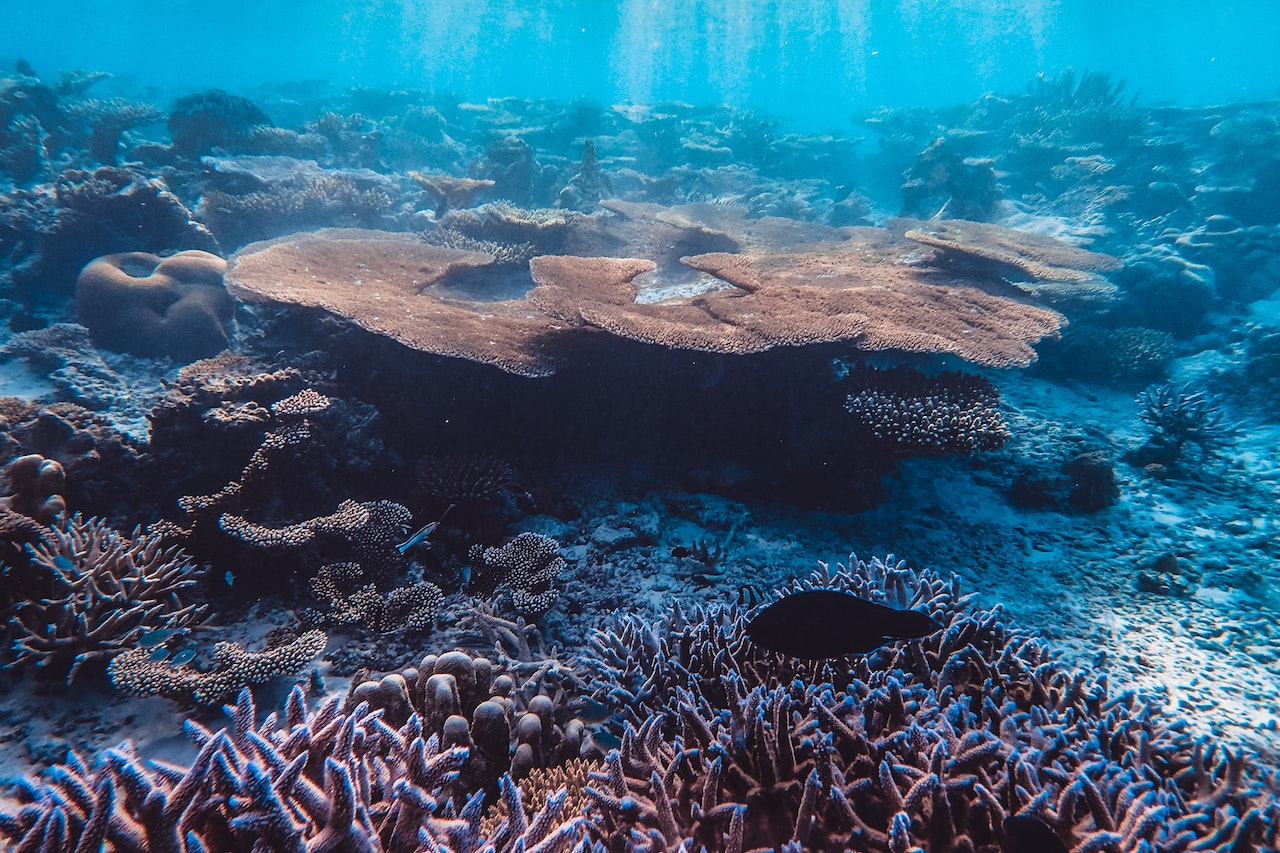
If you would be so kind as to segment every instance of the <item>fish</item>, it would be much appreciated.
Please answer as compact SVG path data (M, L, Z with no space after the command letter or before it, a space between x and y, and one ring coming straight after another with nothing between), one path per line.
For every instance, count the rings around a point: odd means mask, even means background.
M402 555L410 548L426 540L437 527L440 521L434 521L423 526L414 533L403 543L395 546L397 551Z
M192 647L187 647L177 652L169 661L170 665L179 666L183 665L194 659L196 655L196 649Z
M234 576L231 570L227 570L224 575L224 579L228 587L232 587L234 583Z
M736 602L739 607L749 610L754 608L763 602L764 598L764 594L758 585L750 584L746 584L739 588L736 598Z
M73 561L64 555L56 555L53 559L53 564L64 571L74 571L76 567Z
M165 660L169 654L169 649L164 646L157 646L148 654L148 659L153 662L157 662Z
M676 546L671 549L670 553L673 558L680 559L691 556L692 553L690 549L684 546Z
M622 739L610 732L604 729L597 729L588 732L587 736L598 749L603 753L607 753L612 750L617 749L622 745Z
M910 610L898 610L835 590L809 590L786 596L768 606L748 622L744 633L751 642L764 649L807 660L819 660L869 652L895 640L922 638L942 629L926 613Z
M1050 826L1041 819L1026 814L1008 817L1003 824L1005 836L1002 845L1003 853L1068 853L1068 847L1054 832Z
M147 647L162 644L177 633L174 629L160 628L162 629L154 629L146 632L139 637L139 644Z
M613 716L613 710L608 706L595 700L588 700L586 704L577 712L576 717L589 726L603 723Z

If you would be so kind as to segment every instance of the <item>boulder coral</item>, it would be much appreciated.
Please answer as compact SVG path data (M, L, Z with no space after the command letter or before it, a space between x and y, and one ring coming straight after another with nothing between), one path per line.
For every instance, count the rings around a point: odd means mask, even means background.
M227 263L217 256L200 250L187 250L165 258L142 251L108 255L90 262L79 275L76 287L77 312L99 346L146 357L166 357L185 363L214 355L228 347L234 305L221 280Z

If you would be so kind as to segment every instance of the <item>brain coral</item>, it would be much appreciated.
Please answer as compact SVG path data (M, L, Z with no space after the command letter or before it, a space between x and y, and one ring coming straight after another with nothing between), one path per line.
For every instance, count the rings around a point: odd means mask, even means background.
M227 263L212 253L189 249L166 258L143 252L108 255L90 262L78 276L76 291L77 312L99 346L147 357L168 357L184 363L211 356L227 348L233 303L221 280Z

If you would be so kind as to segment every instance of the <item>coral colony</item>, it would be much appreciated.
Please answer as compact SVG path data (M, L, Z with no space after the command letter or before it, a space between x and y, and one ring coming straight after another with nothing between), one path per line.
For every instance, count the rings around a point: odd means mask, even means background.
M0 399L0 660L4 681L4 756L0 848L22 853L401 853L861 851L880 853L1242 853L1280 850L1280 789L1272 751L1216 733L1211 713L1110 673L1100 648L1069 658L1015 612L1098 553L1026 564L1025 598L996 604L986 588L1000 547L953 572L887 557L821 564L768 516L814 512L872 553L886 535L953 524L937 495L963 476L1011 538L1032 515L1098 521L1135 493L1217 495L1239 486L1241 422L1273 422L1279 330L1265 319L1225 328L1280 283L1280 127L1272 104L1185 111L1129 103L1106 75L1069 73L937 115L888 108L862 117L879 147L830 136L795 136L731 107L611 107L512 99L465 105L428 92L355 90L313 102L205 91L162 105L86 95L100 78L76 73L51 82L24 64L0 80L0 370L44 384ZM1192 607L1192 592L1241 588L1265 625L1270 562L1215 568L1187 537L1143 565L1116 560L1073 588L1081 599L1106 589ZM1083 384L1127 411L1128 446L1108 426L1050 430L1028 399ZM1264 664L1263 639L1216 637L1223 658L1247 648ZM1174 377L1174 361L1214 351L1212 366ZM1242 500L1259 519L1272 510L1255 482ZM940 488L917 506L901 496L924 480ZM1244 520L1214 541L1271 530ZM187 737L161 750L148 726ZM1277 698L1256 685L1242 689L1255 707Z

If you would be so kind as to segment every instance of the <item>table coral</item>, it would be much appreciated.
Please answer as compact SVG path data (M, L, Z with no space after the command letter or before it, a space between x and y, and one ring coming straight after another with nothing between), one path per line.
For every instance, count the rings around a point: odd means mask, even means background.
M227 262L208 252L189 250L164 258L143 251L104 256L89 263L78 276L76 287L76 310L99 346L149 357L165 356L180 362L189 362L221 352L229 346L233 303L222 282Z

